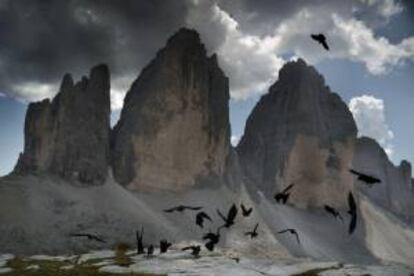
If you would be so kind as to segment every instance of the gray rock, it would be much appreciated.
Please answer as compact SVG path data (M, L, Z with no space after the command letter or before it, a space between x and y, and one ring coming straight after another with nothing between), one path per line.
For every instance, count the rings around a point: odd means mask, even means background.
M89 78L84 77L76 85L69 74L64 76L59 92L51 103L48 99L38 103L30 103L26 114L25 129L25 142L24 151L20 156L14 172L20 174L42 172L47 172L58 175L66 179L73 179L92 184L101 184L105 179L107 175L109 160L110 102L109 92L110 88L109 71L106 65L98 65L91 70Z
M156 57L144 68L127 93L120 119L112 133L112 163L115 180L131 188L169 190L181 190L194 185L198 180L212 176L220 177L224 174L227 156L230 149L229 136L230 132L228 102L229 98L228 80L218 65L216 56L207 57L205 47L201 42L197 32L187 29L181 29L169 39L166 46L158 52Z
M411 164L404 159L399 166L394 166L389 160L385 152L375 140L367 137L362 137L357 140L354 157L353 166L356 170L381 179L381 183L375 184L369 187L355 178L357 187L372 200L387 210L394 213L406 222L414 224L414 188L412 184L412 173Z
M307 65L302 59L295 62L288 62L280 71L278 81L270 87L269 93L263 96L255 107L247 120L245 132L237 148L242 165L252 186L264 192L269 197L291 183L295 183L295 187L290 200L298 206L319 206L326 203L336 206L344 204L351 180L347 170L352 162L353 145L357 130L352 115L343 101L325 85L323 77L312 67Z

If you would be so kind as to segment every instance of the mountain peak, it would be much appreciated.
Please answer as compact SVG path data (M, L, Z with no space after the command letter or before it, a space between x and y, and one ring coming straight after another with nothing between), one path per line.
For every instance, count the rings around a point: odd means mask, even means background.
M328 203L339 207L345 203L345 197L338 196L346 193L339 192L350 187L345 171L351 161L348 155L353 150L352 142L356 137L356 126L352 116L346 105L337 94L331 92L325 84L323 77L319 74L313 66L308 66L302 58L285 64L279 73L279 79L270 87L269 92L262 97L247 120L245 132L237 148L243 165L248 177L252 179L252 183L259 183L258 189L270 195L291 183L295 183L298 189L304 192L292 194L292 201L299 206L320 206L322 202L321 194L330 194L332 202ZM312 166L308 161L312 159Z
M196 30L188 28L182 27L184 28L181 28L168 39L167 44L176 43L188 42L201 43L200 36L198 32Z
M194 30L183 28L173 35L157 55L142 71L126 95L120 119L113 132L113 142L112 163L115 179L120 183L134 189L182 190L198 184L211 177L221 177L224 173L227 156L230 150L229 135L230 131L228 107L229 95L228 80L218 65L216 55L208 57L198 33Z

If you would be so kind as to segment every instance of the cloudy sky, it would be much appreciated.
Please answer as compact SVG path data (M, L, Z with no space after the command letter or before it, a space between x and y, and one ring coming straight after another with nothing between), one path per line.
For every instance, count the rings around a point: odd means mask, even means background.
M179 28L185 26L198 30L209 52L218 54L221 66L230 79L232 140L235 144L242 134L246 118L257 100L277 78L278 71L286 61L299 57L316 66L332 89L348 103L358 125L360 134L373 137L381 143L392 160L398 164L402 158L414 161L414 149L412 145L414 130L411 118L414 118L414 5L413 1L381 0L296 0L216 0L126 0L122 1L94 0L43 1L37 0L0 0L0 175L7 173L12 169L23 146L23 123L27 102L53 97L64 73L69 72L78 78L87 73L93 65L104 62L110 65L112 81L111 95L114 123L117 118L127 89L143 67L153 58L157 50L164 45L167 38ZM326 52L309 38L309 34L320 32L327 36L332 51Z

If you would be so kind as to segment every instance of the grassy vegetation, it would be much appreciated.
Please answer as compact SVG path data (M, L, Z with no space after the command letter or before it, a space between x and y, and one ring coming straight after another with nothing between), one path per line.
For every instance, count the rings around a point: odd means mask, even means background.
M114 261L116 265L120 266L127 267L132 264L132 260L130 258L126 253L129 248L129 245L125 243L119 243L115 248L115 256Z
M3 276L18 276L22 275L35 276L75 276L73 275L82 276L100 276L119 275L121 274L116 274L103 272L99 272L100 266L93 265L106 259L96 259L80 264L76 264L75 262L68 260L64 261L44 260L34 260L16 257L7 262L7 267L14 269L10 272L1 274ZM125 273L121 275L138 276L158 276L157 274L145 273L137 273ZM38 266L38 269L29 269L27 268L34 265ZM67 267L71 265L71 269L62 269L62 267ZM125 260L121 258L121 263L125 264ZM126 256L124 251L124 256L130 261L129 257ZM118 262L115 257L114 262Z

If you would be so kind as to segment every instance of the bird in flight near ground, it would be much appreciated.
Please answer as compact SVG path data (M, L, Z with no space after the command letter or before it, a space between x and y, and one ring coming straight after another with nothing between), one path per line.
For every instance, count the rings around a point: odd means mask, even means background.
M194 246L189 246L182 248L182 252L183 251L191 250L192 251L191 253L195 258L199 257L199 254L201 250L201 248L198 244L198 246L196 246L192 245Z
M323 46L325 50L329 51L329 47L327 43L326 36L321 33L319 34L311 34L311 38L319 43Z
M243 203L240 206L242 211L242 215L245 217L248 217L251 213L253 209L252 207L250 208L246 208Z
M200 210L204 207L196 207L180 205L179 206L173 207L169 209L165 209L164 212L171 213L175 211L180 212L184 212L182 211L188 210L195 211Z
M160 252L161 254L167 252L168 248L173 244L169 242L165 239L164 239L160 241Z
M348 202L349 208L348 213L351 217L350 223L349 226L349 231L348 229L349 234L352 234L356 228L357 220L357 208L355 200L352 193L353 192L349 192L348 198Z
M324 205L324 209L334 217L335 219L338 218L342 221L343 221L343 219L340 213L334 208L328 205Z
M211 232L211 231L203 236L202 239L205 240L209 240L205 245L205 246L209 251L213 251L214 250L214 246L219 243L220 237L220 231L221 227L219 227L216 233Z
M139 254L143 254L145 253L143 243L143 239L144 229L142 226L141 232L137 231L136 232L137 251L138 256Z
M76 233L74 234L70 234L71 237L85 237L89 239L89 240L93 240L103 243L105 243L105 241L99 237L95 235L86 233Z
M155 246L151 245L147 248L147 257L149 257L153 255L154 251L154 247Z
M300 241L299 236L296 230L291 228L287 228L289 229L280 230L282 231L277 232L277 234L289 233L295 236L298 244L300 244Z
M205 219L206 219L212 222L212 220L208 214L204 212L199 212L198 214L197 212L196 219L196 225L201 226L199 227L203 228L203 224Z
M280 192L275 194L274 197L274 198L278 203L282 202L283 204L287 204L286 203L290 195L290 193L289 192L294 185L295 184L290 184L290 185L285 188L285 189Z
M381 180L375 177L359 172L352 169L350 169L350 172L358 176L357 179L361 181L366 183L369 186L371 186L376 183L380 183L381 181Z
M218 215L222 218L225 223L222 227L228 228L232 226L234 223L234 221L238 211L236 206L234 203L231 208L230 208L228 212L227 217L222 214L217 208L217 211Z
M257 237L258 235L257 231L259 224L260 223L257 223L254 228L253 231L246 232L245 234L246 236L250 236L252 239Z

